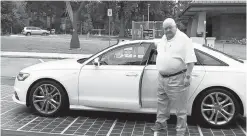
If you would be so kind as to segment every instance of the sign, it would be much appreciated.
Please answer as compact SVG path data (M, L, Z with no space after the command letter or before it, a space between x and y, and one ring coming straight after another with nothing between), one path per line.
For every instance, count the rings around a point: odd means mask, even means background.
M152 34L154 34L152 29L148 29L150 30L143 30L143 38L147 39L154 38L154 35Z
M108 16L112 16L112 9L108 9Z

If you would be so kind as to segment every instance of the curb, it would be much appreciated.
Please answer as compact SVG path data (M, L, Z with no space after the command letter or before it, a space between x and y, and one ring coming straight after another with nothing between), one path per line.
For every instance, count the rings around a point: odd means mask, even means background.
M1 52L1 57L16 58L35 58L52 59L72 59L87 58L91 56L93 54L72 54L56 53L44 53L28 52Z

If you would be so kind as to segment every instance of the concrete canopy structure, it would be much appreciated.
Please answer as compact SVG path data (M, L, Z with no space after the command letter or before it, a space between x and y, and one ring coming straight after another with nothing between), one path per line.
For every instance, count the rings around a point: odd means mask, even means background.
M246 0L205 0L207 1L199 0L192 0L188 7L184 10L183 10L179 16L180 20L187 20L188 22L187 26L187 30L186 32L189 37L203 37L204 32L206 27L206 37L215 37L217 41L218 40L229 40L233 38L240 39L246 38Z

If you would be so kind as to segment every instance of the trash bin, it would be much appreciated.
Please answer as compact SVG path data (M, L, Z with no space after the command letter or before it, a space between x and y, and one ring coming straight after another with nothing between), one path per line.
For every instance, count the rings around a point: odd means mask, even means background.
M209 47L214 48L215 44L215 39L217 38L213 37L207 37L206 40L206 45Z
M55 34L55 29L51 29L50 33L53 34Z

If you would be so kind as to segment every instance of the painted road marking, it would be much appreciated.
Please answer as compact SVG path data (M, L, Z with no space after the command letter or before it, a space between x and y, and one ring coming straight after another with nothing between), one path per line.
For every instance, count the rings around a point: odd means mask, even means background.
M7 111L3 113L1 113L1 116L4 114L9 112L13 110L22 106L23 105L20 105Z
M247 135L247 134L243 128L237 123L237 126L242 130L245 135Z
M117 122L117 119L116 119L110 129L107 134L107 136L111 136L110 135L113 130L113 129L115 126Z
M46 62L41 59L38 60L43 63Z
M200 136L204 136L203 135L202 131L199 125L197 125L197 126Z
M64 134L65 131L69 129L70 125L71 127L73 123L77 121L76 120L80 119L79 118L78 116L75 120L74 118L74 121L69 124L60 134Z
M5 96L2 98L1 99L1 100L4 99L8 97L12 97L14 95L12 94Z
M27 123L27 124L24 125L18 129L16 130L18 131L25 127L31 123L39 117L37 117L35 118Z

